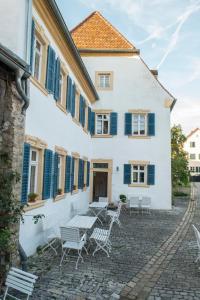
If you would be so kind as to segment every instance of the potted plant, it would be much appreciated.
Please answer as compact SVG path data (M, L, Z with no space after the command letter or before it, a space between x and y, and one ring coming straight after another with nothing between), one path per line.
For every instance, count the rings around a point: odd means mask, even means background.
M73 185L73 189L74 191L78 188L77 187L76 185Z
M125 204L127 200L127 199L126 195L122 194L120 194L119 197L120 201Z
M58 195L62 195L62 189L60 188L58 188L57 193Z
M37 200L38 194L34 193L29 193L28 198L28 202L35 202Z
M116 210L117 208L115 204L115 203L112 202L108 204L107 208L110 210Z

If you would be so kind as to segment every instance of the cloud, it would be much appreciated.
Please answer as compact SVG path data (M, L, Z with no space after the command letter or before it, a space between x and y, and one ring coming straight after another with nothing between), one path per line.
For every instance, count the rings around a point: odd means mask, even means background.
M177 27L175 31L172 35L170 42L166 50L166 51L163 56L157 67L157 69L159 69L166 59L171 52L173 51L177 44L179 37L180 32L182 27L184 24L188 19L188 18L200 9L200 3L199 1L197 6L197 4L189 7L186 9L185 13L178 17L178 22L179 22Z

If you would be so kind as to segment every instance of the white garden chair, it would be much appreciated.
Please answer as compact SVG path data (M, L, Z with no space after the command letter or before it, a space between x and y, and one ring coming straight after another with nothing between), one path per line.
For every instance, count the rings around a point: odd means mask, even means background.
M120 227L121 227L121 223L119 219L121 211L122 205L121 201L120 203L119 201L117 211L107 210L107 215L111 217L112 219L113 217L113 222L117 223L119 226Z
M48 216L48 222L45 218L43 221L43 234L44 240L46 244L46 245L42 250L43 253L46 249L51 248L56 255L57 255L57 253L56 249L55 244L60 237L59 229L59 225L52 222L55 222L53 216Z
M109 229L107 230L99 228L95 228L93 231L92 235L90 236L90 240L94 240L95 244L96 242L96 247L93 253L93 257L95 253L100 250L103 250L107 255L109 258L109 252L111 252L111 245L110 236L114 220L112 217L109 227Z
M140 201L139 196L131 196L129 200L129 204L130 214L131 216L131 212L132 208L136 210L139 210L140 208Z
M12 267L8 273L5 285L6 285L6 289L3 300L5 300L7 296L9 296L14 299L20 300L20 298L18 298L8 293L8 291L10 288L14 290L16 290L22 293L27 295L26 299L28 300L29 298L29 296L31 296L33 292L35 282L38 277L30 273L22 271L22 270Z
M108 197L99 197L99 202L104 202L108 203Z
M145 209L150 215L151 202L151 198L149 197L143 196L145 197L142 197L141 201L141 205L142 213Z
M198 253L197 257L195 261L196 263L200 258L200 233L196 227L194 227L196 226L192 224L192 225L195 235L197 242L198 249Z
M65 257L67 257L71 249L77 250L78 254L78 257L76 263L76 267L75 267L77 270L79 260L81 259L83 263L83 258L81 254L82 252L83 247L88 255L88 253L87 250L85 246L86 242L86 234L84 234L81 238L79 228L69 227L60 227L61 240L62 246L62 255L60 263L60 268Z

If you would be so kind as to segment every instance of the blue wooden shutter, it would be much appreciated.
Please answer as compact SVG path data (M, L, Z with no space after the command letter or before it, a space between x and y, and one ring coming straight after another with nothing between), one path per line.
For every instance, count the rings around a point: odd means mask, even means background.
M29 175L29 171L30 153L30 145L26 143L24 143L23 161L22 178L22 185L21 196L21 200L22 204L26 204L27 203L28 193L28 189Z
M131 184L131 164L124 164L124 184Z
M67 87L66 102L66 108L69 113L71 110L71 94L72 84L72 80L70 76L68 74L67 79Z
M150 185L154 185L155 183L155 165L148 165L147 168L147 184Z
M88 128L87 128L90 133L91 123L91 109L88 105Z
M65 175L65 193L67 193L71 191L71 185L70 187L71 177L70 179L71 173L71 156L66 156L66 160Z
M87 161L87 184L86 182L88 188L89 185L90 177L90 163L91 162Z
M79 121L81 125L82 123L82 117L83 119L82 110L83 100L82 99L82 95L80 95L79 104Z
M125 135L132 135L132 113L125 113Z
M85 100L86 99L82 98L82 124L83 128L85 125L85 104L86 106Z
M153 113L148 113L148 135L151 136L155 136L155 114Z
M60 88L60 60L58 57L56 61L55 73L55 77L54 82L55 80L54 87L54 99L57 100L60 98L60 91L61 93Z
M51 188L51 182L52 172L52 168L53 152L51 150L47 149L45 149L44 156L44 162L43 179L43 186L42 199L45 199L43 200L50 198Z
M116 112L112 112L110 115L110 134L113 135L117 135L117 124L118 116Z
M84 180L84 161L81 159L79 159L79 166L78 181L78 188L81 189L83 188Z
M34 56L34 52L35 36L35 23L33 19L32 21L31 36L31 42L30 57L30 69L31 73L33 69Z
M55 153L54 156L54 163L53 178L53 197L55 198L57 194L58 190L58 153Z
M74 186L74 173L75 161L74 157L72 157L71 162L71 192L73 192Z
M55 52L51 46L49 44L48 49L48 55L47 64L46 81L46 88L48 91L48 92L53 94L54 92L54 81L55 75Z
M91 126L90 131L91 135L94 135L95 133L95 112L91 112Z
M75 103L76 91L76 87L75 82L72 86L71 93L71 114L73 118L75 115Z

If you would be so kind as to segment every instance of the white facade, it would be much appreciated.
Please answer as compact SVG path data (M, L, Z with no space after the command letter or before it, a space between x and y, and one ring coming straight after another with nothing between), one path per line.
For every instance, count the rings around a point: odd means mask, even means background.
M190 133L184 145L184 150L188 153L189 165L189 169L192 175L199 175L200 173L200 129L198 128Z
M56 153L56 147L64 149L68 155L72 156L78 153L80 159L91 161L90 186L83 189L79 189L74 193L63 193L62 197L50 198L45 200L41 199L29 208L24 215L24 221L20 227L20 242L27 255L32 255L38 246L44 244L43 220L34 225L32 217L39 214L45 214L45 222L52 225L66 223L72 216L75 209L87 211L89 202L93 200L94 175L99 171L93 168L93 162L109 162L107 185L107 195L110 201L117 202L120 194L145 196L150 196L153 209L171 209L171 203L170 123L170 109L173 98L161 85L144 63L138 54L127 56L95 56L83 57L83 60L93 82L95 84L95 72L113 72L113 89L103 91L97 90L100 99L94 103L88 96L88 88L79 80L77 68L70 59L66 59L60 46L53 35L53 24L48 28L38 13L36 9L33 9L33 17L40 31L39 35L45 33L45 39L52 47L66 69L88 106L96 112L108 111L117 113L117 134L105 137L91 136L72 116L57 105L53 95L48 93L35 79L31 78L30 95L30 106L27 111L25 133L28 138L33 140L33 148L35 143L44 144L46 148ZM9 0L1 4L0 35L2 43L22 58L28 61L30 53L26 43L27 37L27 29L30 33L30 26L25 25L30 23L29 16L31 10L30 1L20 0L20 6L17 0ZM155 114L155 136L131 137L125 135L125 115L129 110ZM145 166L144 184L124 184L124 164L141 165ZM147 184L147 165L155 166L154 184ZM10 10L9 14L4 13L11 4L15 9ZM29 46L31 42L29 33L28 42ZM4 25L9 23L9 27Z

